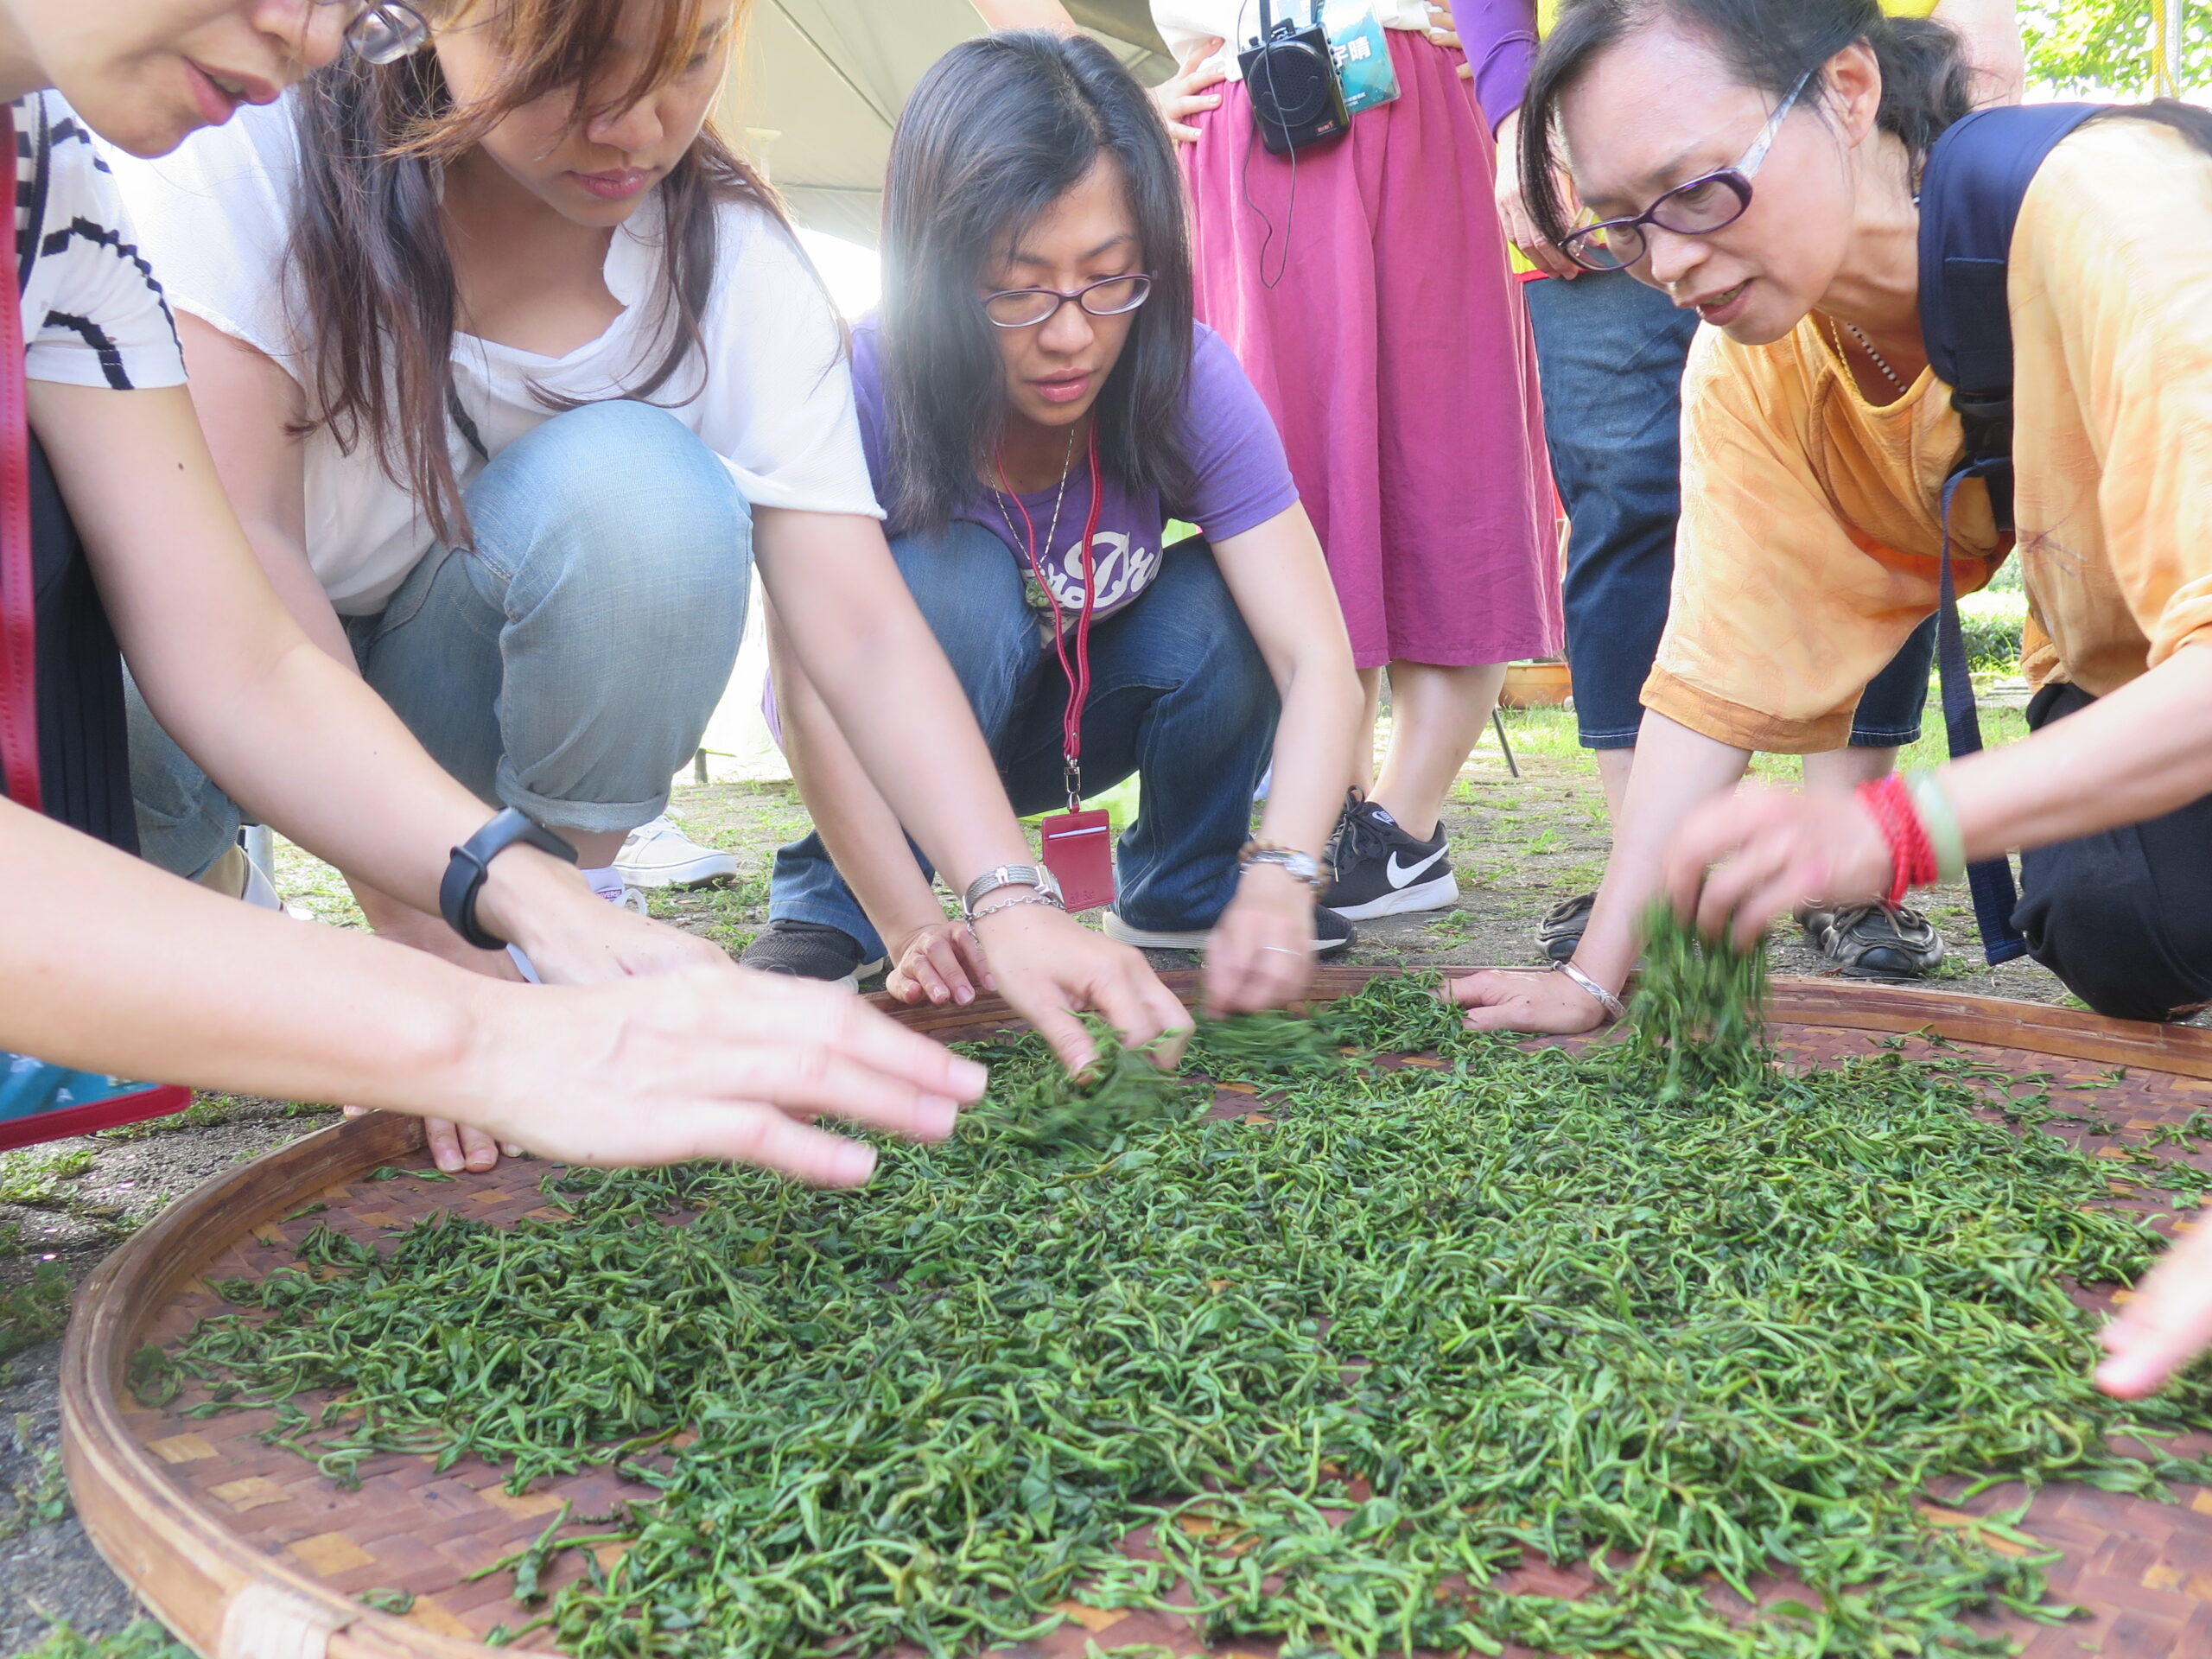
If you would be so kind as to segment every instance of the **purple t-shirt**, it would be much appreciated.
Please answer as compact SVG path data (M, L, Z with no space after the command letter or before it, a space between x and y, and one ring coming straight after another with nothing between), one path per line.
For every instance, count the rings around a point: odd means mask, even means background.
M1210 327L1197 324L1184 423L1196 484L1190 501L1164 503L1157 491L1135 495L1108 477L1092 550L1096 580L1093 618L1106 616L1134 601L1156 577L1161 567L1165 524L1171 518L1193 523L1214 543L1228 540L1273 518L1296 503L1299 495L1273 420L1228 346ZM1082 540L1091 496L1090 473L1079 452L1058 511L1058 531L1047 540L1059 486L1019 497L1033 524L1040 563L1055 601L1065 612L1079 611L1082 602ZM864 447L879 499L888 493L880 334L872 317L854 328L853 378ZM992 531L1025 569L1028 561L1021 510L980 484L975 494L954 516Z

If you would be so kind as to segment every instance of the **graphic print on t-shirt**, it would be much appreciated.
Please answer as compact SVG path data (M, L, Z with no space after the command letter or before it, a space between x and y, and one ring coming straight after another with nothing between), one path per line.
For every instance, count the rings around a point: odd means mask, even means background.
M1101 531L1093 537L1093 588L1091 601L1094 614L1116 610L1148 586L1159 572L1162 555L1157 547L1131 547L1132 535L1122 531ZM1040 561L1055 603L1065 612L1079 614L1084 604L1082 543L1080 538Z

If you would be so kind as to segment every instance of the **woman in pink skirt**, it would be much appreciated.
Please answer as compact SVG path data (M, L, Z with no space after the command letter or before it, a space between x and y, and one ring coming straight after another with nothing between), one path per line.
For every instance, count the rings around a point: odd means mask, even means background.
M1496 123L1516 110L1535 48L1534 0L1462 0L1456 18L1413 0L1373 0L1402 88L1397 101L1355 115L1344 139L1276 156L1262 148L1235 56L1261 34L1258 0L1153 0L1154 19L1183 67L1154 96L1182 145L1193 207L1198 315L1231 345L1280 427L1301 497L1320 536L1370 696L1389 670L1393 737L1379 779L1349 801L1334 848L1338 880L1324 901L1352 918L1446 907L1459 897L1440 812L1458 772L1489 721L1508 662L1560 650L1559 561L1532 351L1493 196ZM985 20L1001 27L1065 22L1058 0L976 0ZM1276 16L1306 23L1312 0L1276 0Z

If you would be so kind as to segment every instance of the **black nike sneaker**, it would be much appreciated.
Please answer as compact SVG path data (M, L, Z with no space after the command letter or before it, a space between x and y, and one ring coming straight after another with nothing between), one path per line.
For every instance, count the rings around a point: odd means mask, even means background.
M1448 859L1448 843L1440 823L1435 839L1423 842L1408 834L1386 810L1352 791L1332 842L1329 854L1336 880L1320 896L1323 906L1352 920L1445 908L1457 900L1460 893Z

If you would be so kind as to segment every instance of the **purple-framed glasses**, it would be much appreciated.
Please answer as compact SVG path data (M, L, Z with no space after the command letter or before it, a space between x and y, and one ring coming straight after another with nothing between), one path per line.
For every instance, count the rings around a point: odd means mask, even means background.
M1073 291L1033 288L999 291L984 296L981 303L988 321L996 327L1009 329L1037 327L1056 316L1062 306L1073 302L1091 316L1104 317L1125 314L1141 306L1149 296L1154 279L1148 273L1134 273L1096 281Z
M1580 267L1595 272L1619 270L1634 265L1646 257L1649 249L1644 227L1649 225L1682 235L1707 235L1730 226L1747 213L1753 196L1752 182L1776 141L1783 123L1818 69L1807 72L1769 118L1753 143L1734 166L1695 178L1662 194L1642 215L1602 221L1575 229L1561 243L1561 251Z

